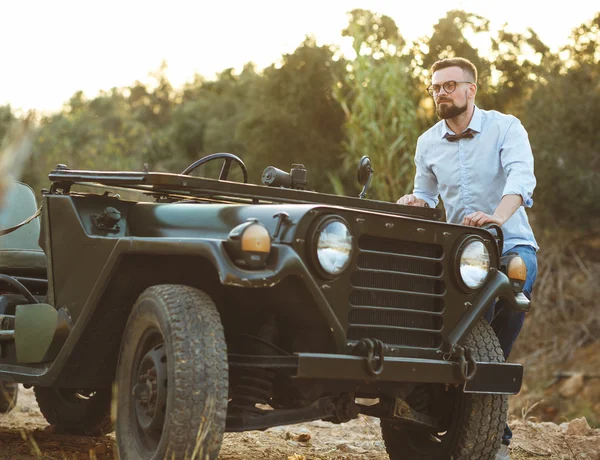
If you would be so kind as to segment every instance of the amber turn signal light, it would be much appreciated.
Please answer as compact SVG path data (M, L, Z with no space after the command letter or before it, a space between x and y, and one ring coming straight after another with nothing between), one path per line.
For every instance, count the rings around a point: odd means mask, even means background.
M271 238L267 229L256 218L252 218L247 221L233 228L229 234L228 240L224 241L224 246L235 264L243 268L250 269L256 269L265 267L267 259L271 251Z
M523 259L519 256L515 256L509 261L508 265L507 274L509 279L514 280L525 281L527 276L527 268Z
M248 226L244 229L241 238L241 251L265 253L269 253L271 249L271 238L266 228L257 223Z

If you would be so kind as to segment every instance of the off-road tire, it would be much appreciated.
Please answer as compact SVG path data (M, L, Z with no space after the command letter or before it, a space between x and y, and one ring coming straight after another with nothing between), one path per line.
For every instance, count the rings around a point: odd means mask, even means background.
M405 425L397 425L382 420L381 425L383 437L390 460L493 460L501 442L501 437L506 423L508 406L508 397L504 395L462 393L461 389L454 393L456 399L448 430L443 436L434 437L430 434L410 428ZM493 330L485 320L481 320L475 326L465 344L472 349L476 360L484 362L504 362L503 353L498 340Z
M123 337L117 370L117 383L118 389L116 434L120 460L205 459L214 460L218 457L225 427L228 397L228 368L226 343L220 316L211 298L201 290L181 285L157 285L147 289L141 294L133 308L127 323ZM166 405L162 407L164 415L162 430L151 439L154 432L146 432L140 420L140 402L135 395L136 380L143 361L145 340L151 335L159 333L162 337L165 346L154 346L150 353L159 348L166 363ZM155 413L160 409L157 402Z
M18 384L11 382L4 382L0 381L0 413L8 413L16 406L18 395Z
M86 436L96 436L111 433L114 429L114 425L111 419L111 403L112 393L111 389L106 388L95 390L83 390L64 388L41 387L35 386L34 393L41 412L50 425L55 426L57 431L61 433Z

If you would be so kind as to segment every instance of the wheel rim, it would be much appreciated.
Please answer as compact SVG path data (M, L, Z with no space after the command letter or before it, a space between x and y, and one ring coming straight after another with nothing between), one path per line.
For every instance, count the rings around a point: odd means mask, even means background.
M155 451L161 439L166 413L168 384L166 350L163 337L157 329L151 329L144 334L139 344L136 360L132 369L132 374L130 391L131 399L130 409L136 422L139 442L146 451Z

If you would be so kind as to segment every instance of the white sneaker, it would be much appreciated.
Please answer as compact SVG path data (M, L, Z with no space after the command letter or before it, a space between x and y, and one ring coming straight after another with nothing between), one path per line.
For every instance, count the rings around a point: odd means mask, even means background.
M509 449L507 445L503 444L502 443L500 448L496 454L495 460L510 460Z

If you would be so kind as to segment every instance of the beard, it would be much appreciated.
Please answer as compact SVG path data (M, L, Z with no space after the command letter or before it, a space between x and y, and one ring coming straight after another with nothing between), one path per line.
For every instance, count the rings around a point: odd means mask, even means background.
M467 103L463 106L459 106L455 105L452 101L443 101L447 103L441 106L439 102L436 106L436 113L440 119L450 119L455 117L463 113L467 110Z

